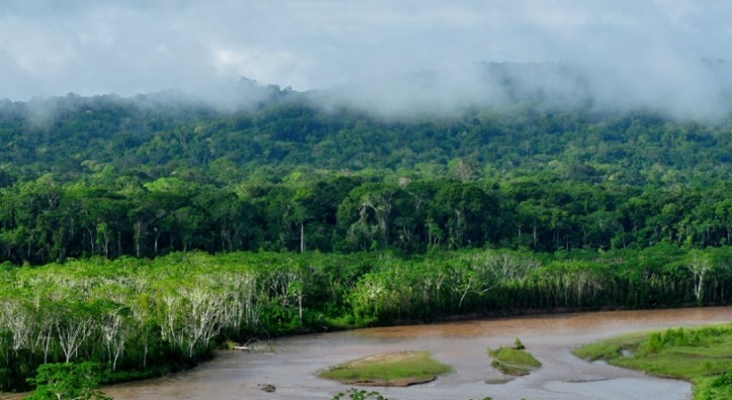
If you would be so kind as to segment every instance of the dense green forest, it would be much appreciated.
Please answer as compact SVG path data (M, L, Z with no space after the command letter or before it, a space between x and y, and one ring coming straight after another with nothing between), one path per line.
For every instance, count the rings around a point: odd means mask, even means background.
M89 97L75 95L24 102L0 101L0 342L0 390L20 389L39 365L55 362L95 361L114 371L112 380L155 374L196 363L225 341L398 322L430 321L460 315L484 316L537 310L665 307L686 304L729 304L732 279L732 120L701 121L673 119L659 110L601 111L586 101L566 108L523 97L498 109L474 107L435 115L377 115L354 107L323 105L324 93L302 93L243 81L242 98L256 91L257 99L223 109L208 106L176 91L124 99L113 95Z
M151 257L175 251L312 250L344 252L377 249L397 249L410 254L435 248L494 247L546 251L581 249L643 248L661 241L694 247L728 245L732 231L732 193L729 181L732 156L732 125L723 120L714 124L672 120L649 110L606 114L584 108L565 110L520 103L506 110L472 110L439 117L377 117L352 109L325 109L314 104L307 95L265 86L270 99L254 108L218 111L176 94L161 94L128 99L106 96L86 98L74 95L25 103L6 102L0 106L0 187L0 260L36 264L97 255Z

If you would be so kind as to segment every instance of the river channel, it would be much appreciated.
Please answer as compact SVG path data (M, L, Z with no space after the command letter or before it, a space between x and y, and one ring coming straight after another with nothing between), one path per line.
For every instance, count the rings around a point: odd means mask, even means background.
M338 383L316 378L316 372L330 365L369 355L404 350L428 350L439 360L452 366L455 372L431 383L403 388L377 388L381 393L391 399L414 400L457 400L490 396L495 400L543 399L562 400L688 399L691 395L690 385L684 382L657 378L599 363L589 363L570 355L570 349L576 346L623 333L668 327L689 326L732 321L732 307L717 307L643 311L621 311L546 315L451 323L366 329L285 338L271 341L272 352L254 353L232 351L222 352L212 361L187 372L155 380L112 386L103 391L118 400L205 399L237 400L244 399L331 399L335 393L349 388ZM512 345L516 336L543 363L542 369L504 384L490 384L485 382L502 376L492 368L485 348ZM273 384L277 390L271 394L260 389L262 384Z

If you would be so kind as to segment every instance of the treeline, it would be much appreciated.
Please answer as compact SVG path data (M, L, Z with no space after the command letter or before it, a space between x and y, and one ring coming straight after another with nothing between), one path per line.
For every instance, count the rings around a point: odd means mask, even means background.
M106 365L120 378L185 367L225 340L403 321L427 321L459 314L490 315L532 309L627 307L640 308L686 304L727 304L730 300L732 220L732 126L727 120L711 123L673 121L649 110L607 114L582 106L571 110L516 103L499 110L468 109L447 115L382 118L347 107L318 107L307 94L244 83L257 100L222 112L173 93L124 99L113 96L79 97L0 103L0 263L5 262L0 277L0 382L4 390L20 388L39 364L90 361Z
M323 106L316 95L271 87L250 88L241 93L242 100L225 110L209 107L178 92L123 98L111 95L86 97L76 95L25 102L0 101L0 162L4 170L0 177L0 185L13 180L32 180L52 171L62 182L75 181L100 170L131 172L152 181L173 174L207 176L220 185L233 184L250 175L276 175L279 179L301 166L334 171L360 171L365 169L418 170L433 176L450 174L465 179L494 178L550 170L568 180L595 183L610 180L630 185L705 184L728 177L732 169L732 130L729 119L712 121L675 120L653 110L604 111L578 105L571 108L554 107L534 101L517 101L499 108L469 108L440 115L378 117L357 108L333 105Z
M35 268L19 268L6 265L0 275L0 390L21 390L40 364L92 361L108 368L114 381L160 374L195 363L226 341L244 342L249 338L407 321L430 321L454 315L498 315L533 310L668 307L687 303L706 304L728 304L732 298L732 250L728 247L689 251L667 244L659 244L644 250L585 251L559 252L553 255L506 251L484 251L434 252L424 256L405 258L386 252L335 254L232 253L213 256L198 252L176 253L150 260L123 257L112 261L100 257Z
M128 98L113 96L82 97L77 95L24 102L0 101L0 244L0 261L37 264L101 255L111 259L122 256L153 257L177 251L200 250L212 253L248 250L348 252L370 250L390 250L413 254L431 250L490 247L552 252L557 250L643 248L662 242L697 248L729 245L732 234L732 168L732 125L727 121L705 122L672 120L650 110L603 112L577 103L572 109L551 107L525 98L498 109L467 108L442 115L377 117L361 110L333 104L324 108L315 99L328 94L300 93L243 80L237 88L239 102L226 110L212 108L176 92Z
M729 245L732 238L732 185L721 181L709 187L640 188L612 183L593 184L565 181L547 174L501 181L461 181L453 179L420 179L406 175L329 174L312 171L292 173L279 182L248 180L223 188L174 176L147 182L136 177L92 174L85 181L60 184L48 176L0 189L0 261L37 264L96 256L114 258L123 256L154 257L177 251L199 250L211 253L239 251L297 251L348 252L390 249L408 254L440 249L483 248L488 247L550 252L559 250L644 248L662 242L693 248Z
M732 168L732 126L727 120L710 123L672 120L650 110L611 113L577 105L572 109L554 108L532 102L516 102L499 109L466 109L439 116L377 117L351 107L319 107L313 93L299 93L274 86L261 87L246 79L241 84L240 102L229 110L217 110L175 92L124 99L114 96L81 97L77 95L26 102L0 101L0 261L37 264L101 255L110 258L125 256L153 257L177 251L200 250L212 253L248 250L346 252L387 249L412 254L431 250L490 247L552 252L556 250L642 248L661 242L699 248L730 245L732 233Z

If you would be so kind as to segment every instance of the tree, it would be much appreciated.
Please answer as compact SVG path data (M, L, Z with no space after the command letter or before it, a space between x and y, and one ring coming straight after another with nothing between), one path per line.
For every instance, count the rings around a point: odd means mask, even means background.
M375 183L366 183L352 190L338 208L338 216L339 224L347 228L347 239L352 243L365 250L377 247L386 248L389 243L390 217L392 210L392 200L395 194L399 189L390 185Z
M478 174L479 167L476 162L469 160L461 158L454 159L448 164L449 174L456 179L460 181L470 181L475 180Z
M498 202L494 197L489 195L479 187L472 183L450 182L445 182L436 193L429 210L429 217L447 234L448 246L453 249L464 247L480 246L488 240L494 234L495 220L498 210Z
M98 324L102 334L102 338L111 363L111 370L116 371L118 361L124 350L126 341L131 337L134 328L132 319L127 316L130 312L128 308L119 304L109 301L100 301L98 305L98 309L99 319Z
M702 305L704 301L704 291L707 275L712 272L713 266L708 255L698 250L692 250L687 257L687 267L693 277L693 286L694 296L697 304Z
M64 354L66 363L70 362L72 358L76 356L79 349L87 338L91 335L96 327L94 317L90 305L76 301L65 300L55 304L56 311L60 315L55 321L55 326L58 337L59 343Z
M162 306L160 312L162 338L178 348L189 358L193 357L199 348L207 349L211 340L221 331L224 312L224 297L220 295L221 289L216 286L212 280L200 276L196 282L192 283L177 281L168 282L160 302Z

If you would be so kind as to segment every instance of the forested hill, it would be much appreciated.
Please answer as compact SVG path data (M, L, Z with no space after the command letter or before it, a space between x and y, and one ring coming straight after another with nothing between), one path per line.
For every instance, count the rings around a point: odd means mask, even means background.
M713 123L671 118L657 110L602 111L588 103L564 107L547 105L544 93L516 93L504 107L468 107L442 113L382 115L326 101L329 93L304 93L244 81L226 95L228 104L208 105L176 91L131 98L68 95L60 98L0 103L0 197L0 260L37 263L94 255L113 257L123 255L150 256L195 249L213 252L256 249L343 251L394 249L411 253L435 248L492 247L524 248L539 251L644 247L664 241L696 248L728 244L732 233L732 194L729 182L732 153L732 124L724 119Z
M558 94L542 102L547 91L527 92L509 88L502 92L512 94L509 103L500 107L472 107L441 114L380 116L352 107L334 106L323 93L300 93L275 86L258 86L251 81L245 81L224 95L228 103L215 107L175 91L131 98L113 96L82 97L77 95L26 102L0 102L0 161L5 172L19 179L34 179L51 171L59 181L75 180L106 167L114 168L115 173L153 179L174 174L201 173L216 176L220 184L233 183L258 171L278 179L300 166L335 171L360 171L366 169L415 170L431 178L443 174L457 163L469 166L470 178L502 178L524 173L550 173L564 179L595 182L610 181L631 184L705 184L728 176L732 159L732 126L729 120L718 120L710 124L689 119L675 120L656 110L630 110L622 112L602 112L588 105L552 106L552 102L568 100ZM581 102L592 103L581 92Z

